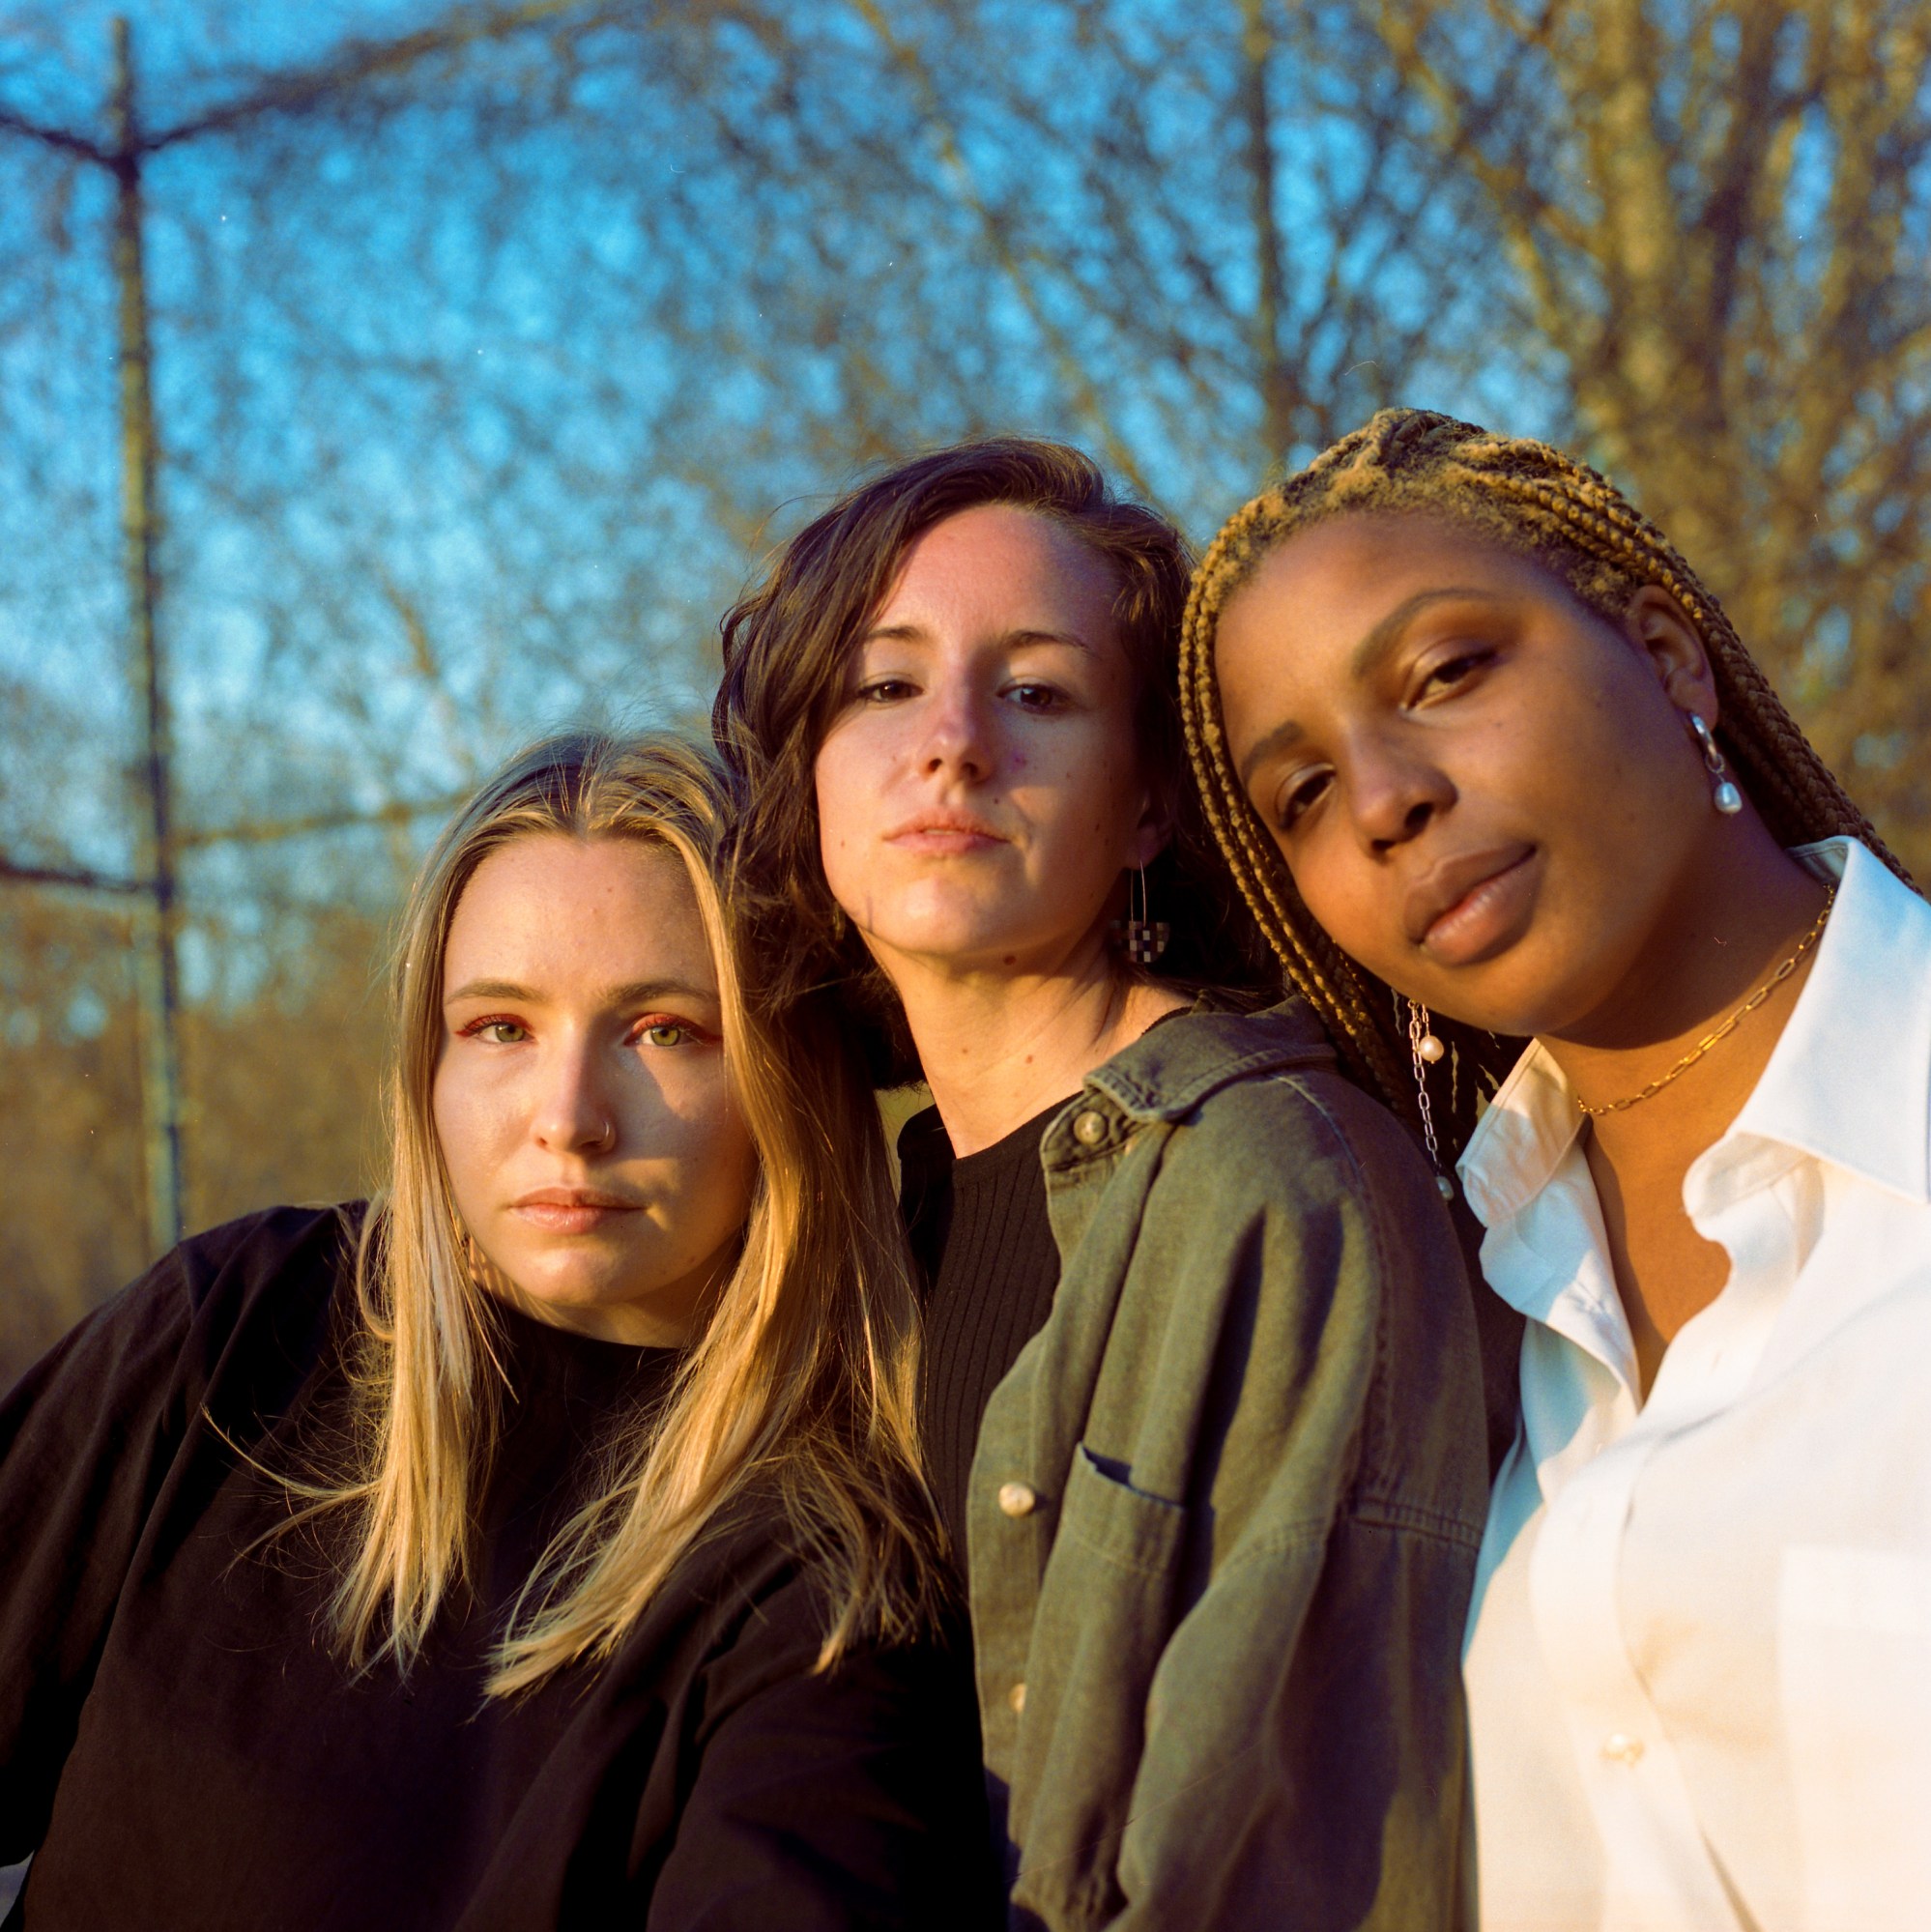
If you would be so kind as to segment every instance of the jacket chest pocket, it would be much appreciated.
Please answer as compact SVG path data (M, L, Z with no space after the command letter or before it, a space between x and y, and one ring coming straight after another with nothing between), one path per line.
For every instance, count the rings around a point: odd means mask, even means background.
M1179 1561L1187 1514L1184 1506L1131 1486L1124 1468L1081 1445L1076 1453L1068 1485L1060 1534L1078 1543L1084 1559L1096 1559L1110 1567L1159 1577L1171 1576Z

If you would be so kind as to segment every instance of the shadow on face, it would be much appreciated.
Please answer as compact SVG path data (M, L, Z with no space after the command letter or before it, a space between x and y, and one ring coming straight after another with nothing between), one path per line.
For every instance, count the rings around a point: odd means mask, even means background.
M1582 604L1558 576L1448 515L1344 513L1302 532L1272 551L1220 615L1215 662L1233 768L1312 915L1355 961L1400 992L1453 1017L1508 1035L1563 1032L1613 1002L1657 931L1692 900L1699 877L1722 862L1721 832L1685 714L1715 720L1715 698L1701 639L1671 598L1657 589L1639 591L1619 625Z

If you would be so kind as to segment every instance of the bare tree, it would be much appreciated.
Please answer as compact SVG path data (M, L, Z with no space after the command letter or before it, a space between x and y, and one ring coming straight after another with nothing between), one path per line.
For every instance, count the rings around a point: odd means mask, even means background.
M715 618L767 543L861 467L938 440L1012 426L1074 439L1200 536L1259 482L1389 402L1421 402L1582 443L1681 537L1888 832L1931 866L1931 788L1913 756L1931 697L1913 641L1925 613L1925 23L1899 0L1829 5L1469 0L579 0L384 9L385 38L349 30L351 0L277 14L273 52L208 20L139 42L159 497L158 621L172 720L189 1225L268 1197L354 1189L375 1049L367 957L438 816L507 744L575 715L695 722L709 697ZM139 752L117 575L111 131L100 112L107 46L85 10L14 0L0 46L0 1127L28 1088L67 1125L0 1151L47 1197L122 1186L136 1073L125 950L137 851L119 792ZM133 1197L99 1240L0 1223L0 1256L41 1339L140 1257Z
M1931 793L1919 748L1931 724L1931 678L1921 648L1931 612L1931 15L1911 0L1772 0L1663 8L1653 0L1438 5L1378 0L1371 16L1406 91L1428 105L1436 150L1482 187L1490 245L1514 272L1519 326L1555 359L1571 433L1673 535L1715 589L1823 751L1921 876L1931 871ZM1527 58L1494 78L1498 45Z

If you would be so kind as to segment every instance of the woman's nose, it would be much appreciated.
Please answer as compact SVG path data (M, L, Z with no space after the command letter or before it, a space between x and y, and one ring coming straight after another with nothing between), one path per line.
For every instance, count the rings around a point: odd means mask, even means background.
M545 1083L533 1126L537 1142L555 1151L576 1153L602 1151L616 1144L617 1129L615 1101L589 1047L571 1047L561 1052Z
M955 774L976 782L990 775L994 764L991 724L984 700L965 679L937 683L930 692L925 706L918 758L921 770L932 775Z
M1399 747L1376 745L1361 748L1354 757L1346 787L1352 812L1363 845L1378 856L1418 836L1435 817L1455 802L1455 786L1435 764Z

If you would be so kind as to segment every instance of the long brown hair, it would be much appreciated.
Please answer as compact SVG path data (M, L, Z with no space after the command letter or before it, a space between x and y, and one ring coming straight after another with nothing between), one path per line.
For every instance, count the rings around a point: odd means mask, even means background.
M473 1557L475 1497L496 1435L504 1393L494 1298L477 1285L431 1112L431 1086L441 1046L444 956L455 906L479 864L509 841L535 834L638 840L669 849L685 867L717 967L727 1068L759 1156L760 1174L737 1262L684 1358L655 1421L636 1423L608 1479L547 1551L497 1656L492 1692L519 1691L574 1663L606 1659L685 1554L754 1485L780 1502L798 1548L828 1573L830 1609L821 1663L860 1637L899 1638L928 1624L941 1597L932 1516L918 1463L913 1410L914 1314L876 1107L853 1055L818 1004L765 1017L745 1001L728 883L719 875L733 809L725 777L703 752L670 737L621 739L588 731L552 738L511 759L456 816L425 861L409 898L391 968L387 1177L365 1219L357 1255L357 1466L344 1482L296 1485L314 1514L346 1511L355 1538L331 1605L334 1633L358 1667L389 1655L406 1669Z
M912 458L850 490L774 554L761 581L722 620L724 673L711 716L717 747L742 778L746 798L735 880L762 933L758 946L767 996L780 1007L821 986L833 984L867 1021L881 1085L917 1073L895 995L832 901L820 862L814 770L817 754L844 700L850 656L918 536L952 515L983 505L1004 505L1050 519L1109 565L1118 586L1113 615L1134 679L1136 754L1174 825L1167 850L1147 868L1149 909L1173 930L1162 978L1252 991L1274 982L1263 948L1240 906L1226 891L1187 776L1173 670L1192 558L1182 535L1155 511L1116 497L1097 464L1077 449L1052 442L1007 436L960 445Z
M1423 513L1463 521L1489 541L1534 561L1563 583L1583 606L1619 625L1636 590L1654 584L1668 591L1705 643L1719 697L1718 739L1741 783L1780 843L1792 845L1841 835L1859 838L1909 883L1909 878L1784 708L1715 597L1666 537L1596 471L1542 443L1503 437L1440 414L1392 408L1335 444L1302 471L1246 504L1222 529L1196 573L1185 618L1181 653L1181 699L1189 757L1214 836L1262 931L1294 983L1320 1015L1350 1066L1398 1112L1415 1119L1417 1103L1398 1000L1390 988L1343 954L1308 911L1285 865L1231 768L1213 662L1219 614L1270 552L1314 523L1352 512ZM1452 1046L1452 1141L1458 1147L1473 1128L1477 1096L1507 1071L1518 1046L1447 1022L1437 1026Z

